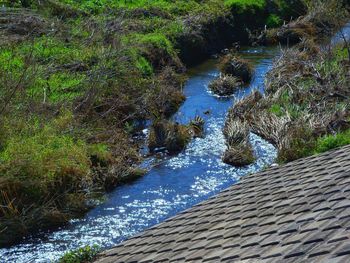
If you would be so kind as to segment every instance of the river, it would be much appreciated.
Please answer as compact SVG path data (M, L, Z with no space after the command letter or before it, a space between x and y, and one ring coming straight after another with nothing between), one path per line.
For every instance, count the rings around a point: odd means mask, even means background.
M213 95L208 89L208 83L219 75L217 67L217 60L209 60L189 70L189 78L184 87L184 92L187 99L173 118L181 123L186 123L196 115L202 116L205 120L205 138L195 138L182 153L158 159L149 158L145 161L144 165L150 168L146 175L131 183L118 187L107 196L107 201L88 212L83 218L72 220L69 225L52 232L45 232L26 239L20 244L7 248L0 249L0 262L52 262L65 252L82 246L97 244L103 248L107 248L117 244L129 237L163 221L167 218L204 200L237 182L242 176L259 171L273 163L277 153L274 147L254 134L250 136L257 158L256 163L244 168L236 168L225 164L220 160L225 148L225 142L222 131L227 111L237 99L247 96L256 88L264 93L264 77L273 64L273 60L281 52L278 47L243 48L239 55L251 62L254 67L254 78L250 84L230 97L222 98ZM350 23L345 28L345 34L350 35ZM333 41L338 42L341 35L337 34Z

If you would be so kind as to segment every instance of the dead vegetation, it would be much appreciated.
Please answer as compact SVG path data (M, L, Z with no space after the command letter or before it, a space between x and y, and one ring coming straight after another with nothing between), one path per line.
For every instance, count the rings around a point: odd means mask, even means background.
M255 44L275 44L279 43L288 45L292 45L300 42L304 39L313 39L319 42L326 39L332 35L340 26L347 21L348 11L346 7L348 4L343 1L329 0L331 1L323 1L319 0L317 1L310 1L308 5L308 11L306 15L303 15L296 19L288 22L279 28L266 30L261 33L257 40L255 40Z
M221 96L229 96L233 94L235 92L242 87L242 85L241 81L237 78L230 75L221 75L221 76L213 80L208 86L211 91L215 94Z
M0 45L4 45L10 43L16 43L35 37L40 36L50 31L50 25L48 21L40 15L32 11L28 10L22 10L7 8L4 7L3 10L0 10Z
M201 117L197 116L187 125L182 125L176 122L175 123L165 119L159 120L155 120L151 126L148 141L148 145L151 152L163 151L166 150L170 154L174 154L179 152L183 150L193 137L202 137L204 130L204 121Z
M249 83L251 80L253 75L253 70L249 62L236 56L236 55L231 53L226 55L221 59L219 68L223 74L230 75L237 78L243 82L244 83Z
M255 161L255 156L252 145L249 140L249 128L246 122L238 119L230 119L226 123L224 133L226 140L227 144L227 148L222 158L225 163L235 166L239 167L249 165Z

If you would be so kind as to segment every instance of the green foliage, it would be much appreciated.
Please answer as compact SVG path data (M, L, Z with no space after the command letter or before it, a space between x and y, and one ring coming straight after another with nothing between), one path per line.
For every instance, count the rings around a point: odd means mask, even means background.
M266 1L264 0L225 0L225 5L230 7L235 10L239 13L242 13L248 10L260 10L264 9L266 5Z
M57 38L43 36L43 37L36 39L32 45L32 43L24 44L21 48L22 52L27 53L33 53L34 58L40 61L45 63L54 62L63 64L78 60L82 61L88 56L90 52L86 49L82 47L78 47L71 43L66 43L61 40Z
M153 72L153 68L152 66L147 59L142 56L139 56L136 61L136 67L141 71L144 76L148 76L152 74Z
M267 27L272 28L273 28L277 27L281 25L283 21L282 20L278 15L274 14L270 14L267 19L266 22Z
M78 1L70 0L64 0L61 2L67 5L80 10L91 13L99 13L109 9L118 9L122 8L132 10L139 8L157 8L166 11L170 12L177 15L185 13L199 5L197 1L192 0L188 1L182 0L175 1L159 0L155 0L151 1L147 0L82 0Z
M32 97L40 99L47 102L54 102L52 103L61 102L66 102L71 100L83 94L84 90L83 83L86 77L84 74L81 74L67 71L65 72L57 72L50 75L44 79L43 77L38 77L35 81L32 86L28 88L28 94Z
M338 133L334 135L329 135L322 137L317 140L317 144L315 152L318 153L326 152L326 151L343 146L350 144L350 130L346 130L346 131Z
M24 65L24 57L19 55L15 50L11 50L7 48L3 48L5 49L0 50L0 68L1 70L10 71L23 69Z
M270 107L269 111L279 117L283 116L284 115L285 115L283 108L278 104L274 104Z
M93 246L87 246L68 252L61 257L58 261L58 263L85 263L92 262L96 257L100 250L99 246L95 245Z
M163 33L150 33L148 34L135 34L128 36L127 41L126 39L127 43L133 42L138 44L139 45L144 48L154 48L166 51L169 55L174 55L174 49L172 44Z
M7 140L4 148L0 155L1 162L0 167L1 175L11 177L37 179L42 179L50 181L60 180L59 177L72 176L74 182L90 174L90 162L86 143L80 140L76 140L68 135L61 134L53 122L43 125L39 119L35 118L25 124L23 129L16 134L12 134Z

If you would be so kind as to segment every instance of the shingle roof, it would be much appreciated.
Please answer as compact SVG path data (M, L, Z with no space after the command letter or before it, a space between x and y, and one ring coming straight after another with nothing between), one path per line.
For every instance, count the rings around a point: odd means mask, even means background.
M350 145L321 155L299 160L255 174L246 176L237 184L215 196L163 222L111 249L104 252L98 262L167 262L172 261L187 262L217 262L221 261L264 262L350 262Z

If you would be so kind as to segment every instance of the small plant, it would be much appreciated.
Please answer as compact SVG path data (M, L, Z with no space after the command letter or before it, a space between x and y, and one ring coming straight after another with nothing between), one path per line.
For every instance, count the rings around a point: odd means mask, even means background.
M227 96L231 95L240 88L242 87L242 83L238 79L238 78L228 75L223 75L213 80L208 86L210 90L212 90L214 94L216 94L220 96Z
M332 149L336 148L350 144L350 128L349 130L333 135L329 135L322 137L317 140L316 153L322 153Z
M61 257L58 261L57 263L85 263L92 262L97 256L100 251L100 247L96 245L92 246L87 246L68 252Z
M267 19L266 22L267 27L272 28L273 28L277 27L281 25L283 21L282 20L278 15L274 14L270 14Z

